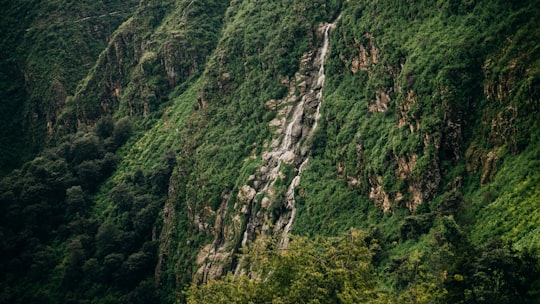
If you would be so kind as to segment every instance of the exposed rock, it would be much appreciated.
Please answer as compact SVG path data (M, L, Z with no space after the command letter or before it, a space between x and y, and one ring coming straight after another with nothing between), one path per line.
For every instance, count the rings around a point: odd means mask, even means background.
M417 154L413 154L409 157L397 157L395 158L397 165L396 174L398 178L403 180L409 178L411 175L414 168L415 167L418 156Z
M368 71L371 65L378 64L379 60L378 59L378 55L379 51L375 46L373 42L374 36L369 33L367 33L363 36L368 39L368 43L367 48L358 40L360 39L355 38L355 42L358 46L359 50L359 54L353 58L350 67L351 72L355 74L359 71ZM369 53L367 49L370 49Z
M280 158L281 161L286 164L290 164L289 165L293 163L295 159L295 154L293 152L289 151L288 151L284 153Z
M256 190L247 185L243 185L240 190L237 196L238 200L242 202L248 203L249 202L254 198L256 194Z
M342 178L346 179L348 184L352 186L358 186L360 183L360 181L356 176L347 174L344 169L342 162L338 162L337 167L337 172L339 177Z
M357 178L353 176L347 176L346 178L349 185L353 186L357 186L360 185L360 180Z
M414 121L414 117L409 117L408 113L416 103L416 98L413 90L407 91L407 96L405 102L399 104L399 113L398 128L401 128L408 124L411 133L414 133L415 130L419 128L419 124L417 120L415 125Z
M369 111L373 113L374 112L385 112L388 108L388 106L391 100L389 94L381 90L376 90L376 99L371 101L370 102L368 106Z
M270 199L268 197L264 197L261 201L261 207L265 209L269 209L268 208L270 205Z
M420 205L423 201L423 194L420 188L420 185L410 185L408 188L408 192L411 194L412 198L410 201L405 202L405 206L411 211L414 211L418 205Z
M305 94L308 86L305 80L303 81L302 82L298 84L299 93L301 94Z
M391 207L389 195L384 191L382 184L383 180L382 176L378 176L374 178L368 178L371 186L369 196L369 198L373 200L377 205L381 207L384 212L390 211Z
M367 33L366 34L366 39L367 37L370 41L370 46L371 60L373 64L377 64L379 63L378 56L378 50L375 46L373 42L373 38L374 38L371 34Z
M271 99L266 102L266 104L265 104L268 110L272 110L277 111L277 108L280 104L280 100Z
M319 32L324 36L324 45L317 53L309 52L302 57L300 65L300 72L295 75L297 87L288 80L281 83L289 86L289 92L283 99L266 101L266 107L277 115L270 123L274 135L268 151L261 153L263 164L253 175L260 178L249 180L254 188L247 185L242 186L236 196L241 204L235 204L232 214L227 215L228 200L224 199L217 213L214 228L214 240L210 250L204 247L197 260L202 262L197 273L201 281L221 276L226 268L232 266L232 255L238 245L238 239L241 239L240 246L244 247L262 233L269 234L273 233L280 241L281 246L287 247L289 235L296 216L295 189L300 181L300 177L308 162L305 144L316 128L322 98L325 79L324 74L324 61L328 47L328 32L333 24L322 24ZM284 164L293 167L294 176L285 191L276 185L278 181L282 184L288 179L283 170ZM274 206L282 211L277 215L266 210ZM262 194L261 208L257 208L255 198ZM245 215L245 225L243 228L240 215ZM232 223L226 223L227 216L233 217ZM244 271L240 268L236 269L237 273ZM199 218L193 218L199 222Z
M210 244L208 244L200 250L196 260L196 263L200 265L204 263L206 258L208 257L210 252L212 249L212 245Z
M492 118L490 126L490 141L496 146L501 146L508 142L511 143L512 147L516 147L516 134L518 134L518 130L514 123L514 122L518 116L518 108L511 106L507 106L504 110L498 113L496 117Z
M236 237L242 233L242 219L240 215L246 206L244 203L240 206L234 206L232 214L234 214L229 222L225 221L227 217L228 211L229 195L223 196L223 203L215 214L215 222L213 230L214 241L210 244L205 245L199 253L197 257L197 261L201 261L200 265L194 280L198 282L205 282L209 279L217 278L223 275L225 269L231 265ZM244 189L250 193L249 189Z
M295 138L299 138L302 134L303 125L301 120L299 123L293 126L291 135Z
M395 195L394 200L399 203L400 202L404 199L404 197L403 193L399 192L398 191Z
M492 151L487 154L483 160L482 173L481 181L481 185L483 185L491 181L491 176L492 176L496 169L496 165L498 160L497 154Z
M415 209L420 204L423 202L429 202L434 198L438 191L441 180L441 173L439 167L439 161L438 157L432 157L428 166L422 171L422 175L420 179L415 181L410 185L414 188L408 190L413 194L412 205L407 206L411 211Z
M232 258L232 252L220 251L211 250L206 256L204 253L198 255L198 260L202 260L202 265L197 271L196 276L194 276L194 281L202 283L206 282L210 279L217 278L221 276L224 272L225 267L231 264ZM203 252L208 246L208 245L203 248Z
M269 126L272 127L280 127L282 125L282 121L279 119L275 118L273 119L269 122Z

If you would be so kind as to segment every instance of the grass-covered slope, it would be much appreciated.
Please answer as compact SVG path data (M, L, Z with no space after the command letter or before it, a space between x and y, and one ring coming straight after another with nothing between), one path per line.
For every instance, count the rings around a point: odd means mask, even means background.
M374 229L385 242L381 242L385 252L382 257L381 274L398 294L411 292L410 281L400 286L399 271L419 255L425 281L431 275L444 278L437 283L449 293L445 298L447 302L510 302L520 283L496 279L479 279L478 269L470 255L497 255L497 249L489 248L494 239L502 238L502 247L518 256L533 254L538 259L538 241L537 232L539 199L537 188L538 129L539 105L538 83L539 49L534 37L538 37L538 12L534 2L515 4L499 2L439 2L436 10L426 2L399 5L378 1L367 3L344 3L342 12L343 17L333 34L332 58L328 65L328 85L319 136L313 152L311 167L304 174L300 188L302 206L295 227L297 233L312 235L318 233L332 235L351 226ZM450 222L461 231L458 242L440 236ZM452 257L437 265L430 262L448 243ZM521 271L512 267L482 272L493 277L497 271ZM496 282L513 286L495 287L487 292L483 287ZM373 201L388 212L375 211ZM532 271L531 281L538 280L537 273ZM388 274L388 266L397 277ZM535 298L525 292L520 296Z
M538 46L529 38L538 36L533 4L512 5L499 3L468 3L445 5L436 10L423 3L398 6L375 2L371 4L344 4L342 20L333 35L332 53L328 65L329 79L319 137L313 149L316 169L306 174L306 193L314 193L310 204L317 209L337 194L353 198L345 193L358 191L369 196L386 209L398 209L404 206L413 209L423 202L430 202L450 188L465 188L474 191L493 180L504 159L528 159L519 153L536 149L538 106ZM327 183L331 176L340 177L333 188L342 189L327 193ZM324 206L321 214L327 214Z
M218 35L227 1L207 1L203 2L187 1L142 1L131 18L124 23L115 33L107 47L101 54L84 80L80 82L74 96L68 100L61 117L63 126L71 129L87 125L91 126L103 115L113 115L120 117L124 115L154 118L156 113L158 117L169 98L168 94L176 88L176 91L185 90L184 82L193 80L203 71L207 58L217 42Z

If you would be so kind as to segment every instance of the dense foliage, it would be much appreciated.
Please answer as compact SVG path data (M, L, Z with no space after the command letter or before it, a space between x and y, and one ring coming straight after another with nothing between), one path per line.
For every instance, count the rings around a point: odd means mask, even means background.
M175 1L1 1L2 7L0 57L0 303L537 303L540 296L540 122L540 14L537 1L448 0L444 1L237 0ZM269 232L284 209L283 194L297 173L292 165L281 166L270 206L263 210L261 195L253 197L253 207L242 208L241 192L261 175L265 152L270 150L277 133L271 123L286 107L275 102L302 90L301 75L314 73L305 61L323 45L320 25L334 21L325 66L326 86L317 130L304 153L309 159L295 192L296 214L290 246L285 248L277 235ZM213 277L201 277L206 254L226 244L229 254ZM256 231L243 243L251 214L268 212L267 231Z
M54 303L105 297L106 301L117 302L119 296L124 300L144 295L142 303L148 303L155 295L151 282L141 280L152 274L155 263L157 243L153 239L152 230L163 201L163 191L152 188L152 180L162 173L157 171L151 176L140 176L138 191L134 191L120 182L108 194L114 203L113 220L98 217L93 211L94 202L92 198L100 184L106 180L116 168L117 160L113 153L126 141L130 131L129 120L119 120L116 124L112 124L109 133L78 133L63 140L63 144L58 147L46 149L36 158L4 179L1 184L2 202L2 286L1 301L7 303Z
M376 286L375 273L371 263L373 252L378 246L374 239L369 241L366 245L366 235L352 229L347 235L332 239L317 238L312 241L300 237L293 240L289 248L274 247L273 242L260 240L253 243L244 255L246 263L251 273L249 276L244 274L237 276L230 275L218 281L212 281L200 287L194 284L187 292L188 298L188 303L356 303L369 302L374 303L384 296L377 293Z

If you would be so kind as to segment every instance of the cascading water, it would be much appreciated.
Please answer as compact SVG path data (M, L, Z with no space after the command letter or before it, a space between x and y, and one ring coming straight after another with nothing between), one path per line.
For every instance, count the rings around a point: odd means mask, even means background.
M319 100L316 111L315 116L315 121L312 128L312 132L316 129L319 117L320 117L320 110L322 102L324 84L326 79L325 72L324 64L329 45L329 38L328 34L329 30L335 26L335 22L326 25L324 35L324 42L319 55L319 60L320 64L317 83L317 87L321 87L318 93L317 92L317 97ZM339 16L336 21L341 17Z
M285 208L289 211L282 215L276 223L274 230L277 231L281 231L281 237L280 244L282 248L288 247L289 237L296 214L296 210L295 189L298 185L300 181L301 175L307 165L309 157L296 154L297 158L302 161L296 169L296 175L292 180L286 192L286 203ZM302 112L304 112L304 106L307 99L315 94L316 108L313 125L306 135L306 137L312 136L312 133L316 131L318 118L319 119L323 96L323 90L325 83L325 70L324 68L325 60L329 45L329 31L334 25L334 23L329 23L324 25L324 36L323 45L319 51L318 57L316 62L319 66L316 85L312 87L309 94L304 95L298 107L302 107ZM296 114L298 108L295 112L295 116L286 130L292 129L293 124L296 123ZM284 142L288 140L289 133L287 131Z
M274 101L276 109L278 104L283 108L278 112L278 116L271 125L279 127L275 130L276 137L270 146L270 150L262 154L263 165L250 178L250 185L244 185L237 195L243 207L235 205L235 213L246 213L246 221L244 227L225 227L224 225L228 203L224 203L218 212L215 229L220 232L212 244L207 246L199 255L199 259L212 262L202 264L199 273L203 278L217 274L222 271L224 264L228 264L237 249L230 248L244 247L259 236L276 236L282 249L288 247L290 234L296 215L296 207L295 190L308 163L309 139L317 128L323 96L323 90L325 83L325 72L324 65L329 46L329 30L334 27L334 23L325 23L318 29L323 37L323 44L315 54L311 53L305 55L302 61L301 70L296 76L296 82L290 85L290 90L288 95L284 100ZM236 244L231 243L236 238L231 235L225 240L221 237L226 230L231 234L242 232L241 242ZM294 172L294 176L284 190L277 184L286 180L285 171ZM241 261L237 262L235 273L240 273L244 271ZM233 222L240 223L239 219L233 218ZM284 164L289 167L284 170Z
M301 175L308 163L308 157L302 153L307 138L311 136L316 129L321 107L325 82L325 72L324 65L329 45L329 31L335 23L327 23L320 28L323 35L323 43L311 65L317 69L317 73L309 78L309 89L295 106L279 145L273 145L276 147L262 156L265 163L264 169L259 172L265 172L262 179L263 183L256 189L259 196L271 197L274 193L274 186L278 179L282 178L279 173L283 163L294 167L295 174L287 188L281 207L281 213L275 221L273 229L274 234L278 236L281 247L288 247L289 237L296 214L295 189L300 181ZM243 237L242 246L246 245L249 240L255 237L255 230L265 221L260 221L256 225L258 214L252 214L249 220ZM315 108L315 114L309 117L307 108ZM310 128L306 128L310 122L313 124Z

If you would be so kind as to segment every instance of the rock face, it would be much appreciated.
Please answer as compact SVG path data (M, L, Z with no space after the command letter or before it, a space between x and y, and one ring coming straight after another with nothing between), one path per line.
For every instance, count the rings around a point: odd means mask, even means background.
M132 17L123 24L111 39L108 46L98 59L93 69L71 99L66 112L70 114L62 123L66 125L92 125L95 120L104 115L110 115L118 112L124 115L148 117L149 113L158 108L169 91L200 71L204 67L205 61L217 42L215 34L219 27L208 29L197 29L197 23L189 13L200 9L206 4L195 2L185 2L163 1L157 4L152 1L142 1ZM226 4L218 4L207 16L207 21L220 23ZM170 17L176 21L154 24L149 21L148 15L156 19L162 18L163 10L170 10ZM189 38L194 32L201 37L206 37L204 45L196 45L199 40ZM76 122L69 119L72 114L78 118Z
M378 206L382 208L382 210L386 212L390 211L391 207L390 197L383 188L382 184L383 180L382 176L377 176L374 178L370 178L369 181L371 186L370 189L369 198L373 200Z
M254 186L243 185L237 195L239 203L234 206L232 214L246 214L246 224L238 230L239 218L234 218L230 225L236 226L235 230L223 225L222 219L226 218L227 201L222 202L214 228L217 233L212 244L208 244L199 254L198 262L200 266L197 272L199 282L222 275L225 269L229 268L233 261L233 254L241 247L245 247L257 237L277 237L281 247L288 247L289 237L296 214L295 188L299 184L301 175L308 163L309 139L317 129L317 120L319 119L325 81L325 72L324 65L329 46L329 33L335 23L326 23L319 27L318 32L324 44L316 51L305 54L301 60L299 72L297 72L293 81L286 79L281 82L288 86L288 93L282 100L271 100L267 102L267 108L277 110L276 117L270 123L274 136L268 150L262 153L263 164L250 178L250 183ZM244 272L243 261L237 261L235 273ZM240 235L240 243L234 243ZM279 210L276 217L274 210Z
M367 167L362 162L366 153L363 148L362 130L357 134L356 143L357 164L355 170L345 170L342 160L338 164L338 173L347 179L350 185L366 189L366 195L387 213L399 207L405 207L412 211L420 204L431 201L436 194L441 180L438 154L442 151L452 155L455 160L459 159L462 131L461 110L445 101L443 110L444 122L437 122L438 126L431 126L430 132L425 132L425 123L421 118L418 99L426 98L417 94L412 87L416 77L402 65L390 65L383 60L385 55L377 48L377 37L370 33L366 33L361 37L355 37L347 47L356 51L351 55L340 54L341 59L353 74L361 74L368 79L370 86L367 91L367 111L373 115L391 115L396 114L397 123L393 132L400 133L405 137L414 138L416 142L416 148L403 153L399 147L387 152L382 167L395 168L383 175L365 171ZM385 189L385 185L397 184L402 183L401 189ZM439 95L448 94L447 89L440 88ZM387 79L384 85L379 79ZM439 115L435 111L434 116Z
M409 90L407 93L406 101L399 105L399 115L398 128L401 128L407 125L411 133L414 133L419 127L419 121L414 122L414 117L409 117L408 113L412 108L412 107L416 105L415 95L413 90Z

